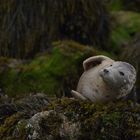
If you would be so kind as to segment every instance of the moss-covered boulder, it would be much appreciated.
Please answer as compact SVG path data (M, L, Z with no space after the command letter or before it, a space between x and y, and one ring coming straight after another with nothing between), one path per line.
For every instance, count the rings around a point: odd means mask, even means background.
M77 139L84 140L86 139L91 140L95 139L104 140L109 140L107 139L115 140L122 139L126 140L131 139L140 139L140 106L133 106L133 103L130 101L120 101L112 102L105 104L94 104L90 102L85 102L67 98L62 98L64 99L55 100L42 111L37 113L30 118L25 118L22 113L16 113L5 120L4 124L0 125L0 136L1 140L14 139L19 139L24 140L28 139L41 140L63 139L68 140L79 140Z
M112 24L111 41L110 43L111 47L110 47L114 52L118 53L122 50L121 49L125 43L126 44L129 41L133 40L134 35L138 32L139 32L140 28L140 14L138 13L127 11L120 11L116 12L112 12Z
M47 96L45 94L37 93L38 94L33 94L20 98L10 98L9 97L10 101L8 99L8 102L0 102L0 125L4 123L5 119L19 112L25 115L27 119L28 118L31 117L31 116L40 111L44 109L49 103L50 105L50 101L49 101Z
M54 109L51 111L42 112L39 114L43 116L41 117L33 116L29 122L31 121L32 131L33 129L32 134L30 133L31 136L35 136L35 132L41 134L39 133L43 134L39 137L35 137L38 139L45 138L48 136L55 139L56 138L62 139L62 138L71 140L84 139L82 140L87 139L91 140L96 139L101 139L106 140L111 139L115 140L120 139L128 140L129 139L139 139L140 137L139 130L140 132L140 127L139 123L140 123L139 117L140 117L139 111L140 107L133 107L131 101L121 101L109 103L104 105L102 104L95 104L87 102L82 102L71 99L62 99L57 101L52 104L49 109ZM42 129L37 129L39 128L43 128L45 125L47 129L43 129L48 131L44 134ZM38 123L38 128L35 125L33 124ZM40 117L40 120L36 119ZM56 120L55 118L60 118ZM44 113L44 115L42 114L41 113ZM54 118L53 122L53 119L50 118ZM47 115L46 117L44 116Z
M56 95L60 96L65 95L70 95L70 91L73 87L75 89L79 78L82 72L83 72L82 63L85 58L99 54L108 54L88 46L81 45L78 43L71 41L59 41L54 43L53 44L53 48L51 53L45 53L41 55L38 56L30 62L29 63L16 65L12 68L10 64L3 68L3 64L2 67L3 69L0 75L1 77L0 82L3 89L5 93L12 96L17 95L21 95L27 93L34 93L41 92L45 93L49 95Z

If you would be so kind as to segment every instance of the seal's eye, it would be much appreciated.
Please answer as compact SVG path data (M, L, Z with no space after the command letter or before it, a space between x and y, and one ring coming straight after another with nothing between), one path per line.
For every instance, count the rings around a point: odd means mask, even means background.
M121 76L124 76L124 73L120 71L121 72L119 72Z
M110 66L112 66L111 64Z

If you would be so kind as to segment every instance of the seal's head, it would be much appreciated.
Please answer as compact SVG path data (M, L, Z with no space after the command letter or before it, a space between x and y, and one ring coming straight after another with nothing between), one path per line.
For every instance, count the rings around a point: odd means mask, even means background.
M134 67L130 64L125 62L117 61L115 62L114 62L109 66L107 66L100 70L99 73L105 83L109 85L113 88L115 89L120 88L130 88L127 90L131 91L133 87L136 80L136 71Z

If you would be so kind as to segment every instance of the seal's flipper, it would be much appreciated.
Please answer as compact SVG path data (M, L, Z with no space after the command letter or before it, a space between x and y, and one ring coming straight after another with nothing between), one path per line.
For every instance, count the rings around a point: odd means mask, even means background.
M85 72L86 71L93 67L96 67L94 66L98 65L102 63L102 61L107 60L113 60L108 57L101 55L97 55L99 56L94 56L87 59L83 62L83 67Z
M76 91L72 90L71 91L72 94L75 98L83 100L87 100L83 95Z

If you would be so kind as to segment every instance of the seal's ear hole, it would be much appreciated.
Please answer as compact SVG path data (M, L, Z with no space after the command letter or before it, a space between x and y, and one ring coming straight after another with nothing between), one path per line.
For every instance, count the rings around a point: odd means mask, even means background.
M91 69L91 68L96 66L102 63L102 61L100 61L96 60L98 61L93 61L86 63L86 70Z

